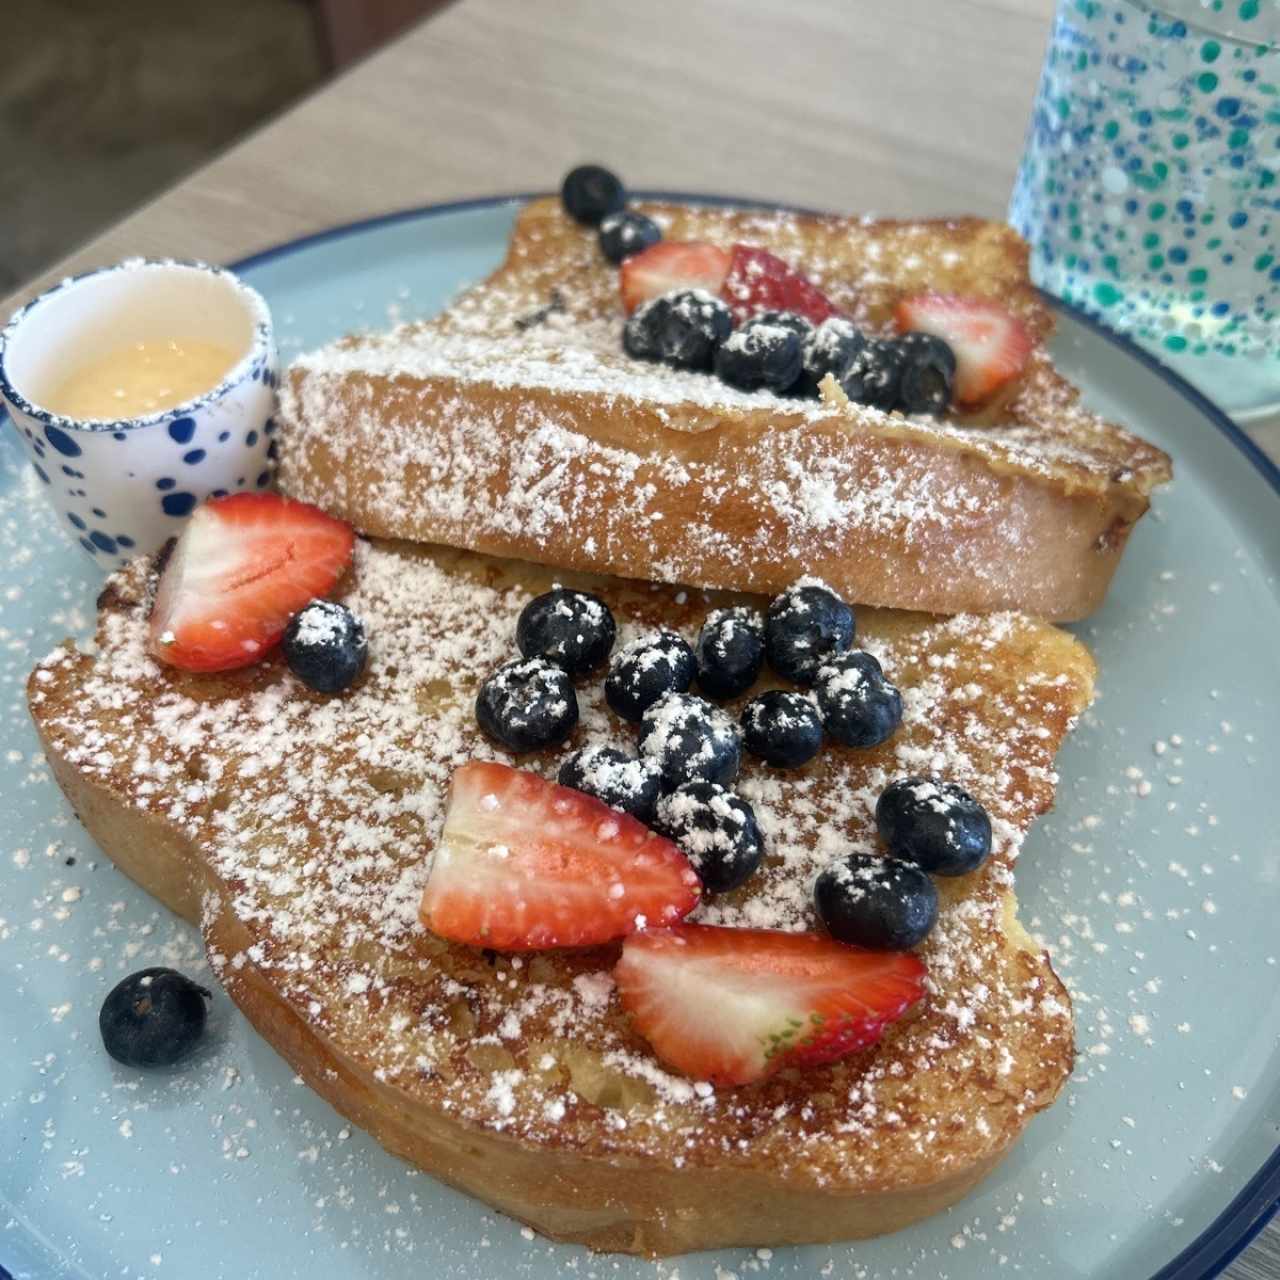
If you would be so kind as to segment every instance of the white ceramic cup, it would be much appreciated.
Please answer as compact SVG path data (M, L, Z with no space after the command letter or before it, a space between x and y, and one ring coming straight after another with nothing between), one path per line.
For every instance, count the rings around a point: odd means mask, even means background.
M204 497L269 486L273 478L276 452L274 419L277 359L270 314L263 298L229 271L203 264L135 259L61 282L16 312L0 336L0 393L35 469L71 536L102 566L113 569L137 554L154 552L179 530L185 518ZM41 400L70 370L133 343L166 339L213 342L235 352L235 362L213 389L175 408L123 420L76 420L41 408Z

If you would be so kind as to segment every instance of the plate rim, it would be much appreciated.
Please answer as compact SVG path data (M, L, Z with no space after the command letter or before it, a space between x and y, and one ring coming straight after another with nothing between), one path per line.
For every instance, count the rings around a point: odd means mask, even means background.
M1153 1280L1213 1280L1253 1241L1280 1210L1280 1146L1197 1237L1149 1278ZM1103 339L1157 377L1224 435L1280 498L1280 469L1224 410L1163 361L1078 307L1037 288L1040 297L1054 309ZM319 244L357 236L389 226L446 215L520 204L556 193L547 191L497 194L410 206L341 223L270 245L224 265L231 271L249 270ZM828 216L831 212L757 198L736 198L728 195L645 189L629 193L640 200L664 200ZM0 425L8 415L0 410ZM0 1263L0 1278L8 1275Z

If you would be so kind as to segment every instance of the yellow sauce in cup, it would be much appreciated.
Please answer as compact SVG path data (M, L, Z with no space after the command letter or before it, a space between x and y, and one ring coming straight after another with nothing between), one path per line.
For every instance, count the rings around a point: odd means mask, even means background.
M73 370L42 397L42 406L56 414L81 420L133 418L173 408L214 389L238 358L232 350L218 344L194 340L161 340L128 344Z

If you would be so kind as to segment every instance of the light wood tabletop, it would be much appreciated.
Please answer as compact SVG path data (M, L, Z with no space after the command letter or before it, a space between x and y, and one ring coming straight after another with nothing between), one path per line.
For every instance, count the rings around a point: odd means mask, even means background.
M1021 148L1053 6L1052 0L794 0L643 0L461 0L335 81L0 303L1 316L63 274L137 255L195 257L224 263L317 229L393 209L478 195L553 188L570 165L590 158L614 166L632 187L733 193L823 208L918 216L964 211L1002 218ZM1280 1280L1280 1227L1272 1224L1227 1271L1230 1280ZM1272 456L1280 458L1279 421L1253 432Z

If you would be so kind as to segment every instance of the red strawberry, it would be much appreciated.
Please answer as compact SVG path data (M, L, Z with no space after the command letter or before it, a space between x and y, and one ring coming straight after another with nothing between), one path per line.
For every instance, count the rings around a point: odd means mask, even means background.
M172 548L159 582L150 621L150 650L161 662L191 671L213 672L246 666L258 660L277 644L291 618L311 600L328 594L338 582L351 559L355 535L350 527L313 506L271 493L239 493L207 501L196 510Z
M925 966L914 954L863 951L818 935L683 924L673 928L646 930L627 939L614 975L623 1006L663 1062L690 1077L733 1086L759 1080L786 1066L814 1065L836 1060L877 1041L886 1027L922 998Z
M646 925L674 923L698 903L700 886L696 873L677 847L630 816L611 809L597 799L530 773L496 763L470 762L455 772L444 826L419 907L419 919L436 934L453 941L509 952L594 945L618 938Z
M956 357L957 367L954 395L957 403L967 407L977 406L1022 372L1033 346L1032 338L1020 321L996 302L949 294L925 293L904 298L896 305L895 318L899 332L922 331L942 339L950 345Z
M797 313L817 324L839 312L818 288L772 253L750 245L736 244L732 248L729 269L720 294L729 306L736 325L763 310L779 310Z
M626 259L620 267L620 286L623 305L628 313L644 302L676 289L702 289L714 295L719 294L729 268L729 253L718 247L702 241L661 241L649 248Z

